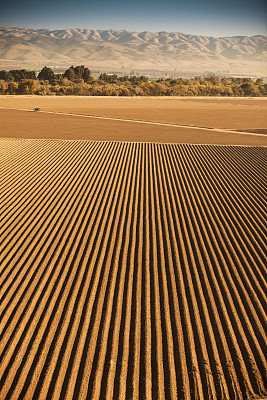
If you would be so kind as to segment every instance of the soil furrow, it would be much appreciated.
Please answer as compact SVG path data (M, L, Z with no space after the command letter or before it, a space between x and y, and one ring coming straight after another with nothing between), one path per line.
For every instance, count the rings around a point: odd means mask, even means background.
M205 215L206 218L210 216L211 217L210 222L211 225L207 224L210 233L206 236L211 239L213 243L212 248L217 252L218 256L218 260L222 267L217 268L214 270L218 276L218 282L221 282L222 286L225 291L222 292L222 297L227 296L224 302L221 298L220 302L222 306L221 310L223 315L227 313L225 305L229 304L230 307L233 307L233 311L231 313L233 316L233 324L236 320L239 327L239 334L235 335L233 326L225 315L223 318L224 323L226 324L225 327L230 334L226 336L233 342L229 342L236 350L237 354L239 354L237 361L237 367L240 372L244 378L247 374L246 368L244 368L244 363L242 359L242 353L238 344L240 337L245 338L244 332L242 330L242 326L237 316L237 312L234 306L229 290L232 291L232 286L228 288L223 275L223 271L227 271L227 261L231 266L232 262L231 256L228 253L227 248L225 248L225 255L221 251L221 246L217 244L215 237L221 238L220 234L216 235L217 226L214 222L212 215L208 210L210 208L205 207L206 210ZM250 350L249 346L245 345L246 348L249 355L249 363L251 362L250 367L254 369L255 365L255 361ZM250 386L250 381L244 380L244 385L243 389L244 393L253 392ZM191 187L196 188L198 184L194 183ZM202 207L201 205L197 207L202 213ZM207 220L203 220L206 225ZM197 195L193 197L198 198ZM234 285L233 289L235 289ZM220 292L216 291L220 294ZM262 333L262 327L261 330Z
M267 397L266 282L266 148L259 147L118 142L97 142L82 140L54 140L0 139L1 206L0 229L0 399L95 399L177 399L184 400L245 399L250 400Z

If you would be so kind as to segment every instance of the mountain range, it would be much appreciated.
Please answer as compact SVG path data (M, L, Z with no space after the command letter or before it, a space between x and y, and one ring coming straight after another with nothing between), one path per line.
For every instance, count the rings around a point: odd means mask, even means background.
M135 32L123 30L100 30L78 29L51 30L45 29L32 29L9 27L0 27L0 66L4 67L5 65L37 68L45 65L52 66L66 66L82 64L91 68L104 68L126 70L154 70L200 72L208 71L217 72L264 74L266 69L267 37L260 35L250 37L246 36L224 37L219 38L186 34L178 32Z

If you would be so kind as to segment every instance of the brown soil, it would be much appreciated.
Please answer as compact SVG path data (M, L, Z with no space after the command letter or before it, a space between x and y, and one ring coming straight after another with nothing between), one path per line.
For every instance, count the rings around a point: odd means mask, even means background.
M0 114L1 120L0 137L76 139L142 142L180 143L226 144L267 145L265 136L255 136L266 128L267 102L265 98L255 99L237 98L131 98L81 97L1 96L0 101L0 107L7 108L19 108L32 110L37 104L42 111L46 111L99 116L157 122L191 126L255 132L254 136L186 128L138 124L130 122L94 119L70 116L1 109Z
M254 133L259 134L263 135L261 134L267 135L267 129L249 129L251 130L244 129L244 130L242 129L243 132L250 132Z
M253 399L267 396L266 334L264 330L266 315L266 147L198 145L19 139L19 124L27 121L29 135L46 134L48 129L54 127L53 138L64 125L68 135L86 123L100 135L99 121L16 111L1 111L6 129L8 119L16 139L0 138L1 199L0 210L0 266L0 399L198 399ZM120 123L103 121L111 131ZM128 132L129 124L115 134ZM253 140L260 139L255 136L241 136ZM21 134L28 131L21 125Z

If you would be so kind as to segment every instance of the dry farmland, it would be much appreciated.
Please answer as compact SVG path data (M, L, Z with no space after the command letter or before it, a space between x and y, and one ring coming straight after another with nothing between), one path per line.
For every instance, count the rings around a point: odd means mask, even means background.
M0 399L193 399L200 400L267 399L266 324L266 159L267 153L265 131L265 100L196 99L192 100L171 99L164 112L164 98L149 113L150 99L112 99L66 99L33 98L1 98L0 157L1 180L0 225ZM109 117L114 119L98 119L66 115L71 113ZM126 119L176 125L172 126L135 123ZM218 131L182 128L177 125L214 128ZM45 113L23 111L17 109L31 109L38 104ZM230 124L230 112L235 104L237 115ZM220 112L229 118L220 120ZM242 134L243 129L255 134ZM48 110L65 114L49 114Z
M22 138L63 139L71 140L76 139L86 140L173 143L257 145L267 145L267 98L261 98L175 98L170 97L166 98L78 97L67 96L63 97L39 96L0 96L0 137ZM40 106L41 112L32 112L35 106ZM245 129L249 134L241 134ZM236 129L240 133L233 133Z

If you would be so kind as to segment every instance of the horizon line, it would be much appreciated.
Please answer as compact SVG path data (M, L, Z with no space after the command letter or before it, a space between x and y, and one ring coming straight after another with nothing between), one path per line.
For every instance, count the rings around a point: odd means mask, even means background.
M92 29L84 27L76 27L56 28L52 29L52 28L43 27L37 28L21 26L8 26L0 25L0 29L3 28L21 29L32 30L45 30L53 32L54 31L62 31L71 29L72 30L78 30L97 31L101 31L105 32L114 31L118 32L119 31L134 33L158 33L156 34L163 33L176 33L191 36L196 36L213 38L227 38L248 37L256 37L260 36L267 37L265 34L261 34L261 33L253 35L244 34L244 35L221 36L206 35L200 34L185 33L180 31L165 31L167 30L154 31L144 30L144 31L121 29L115 29L111 28L107 29Z

